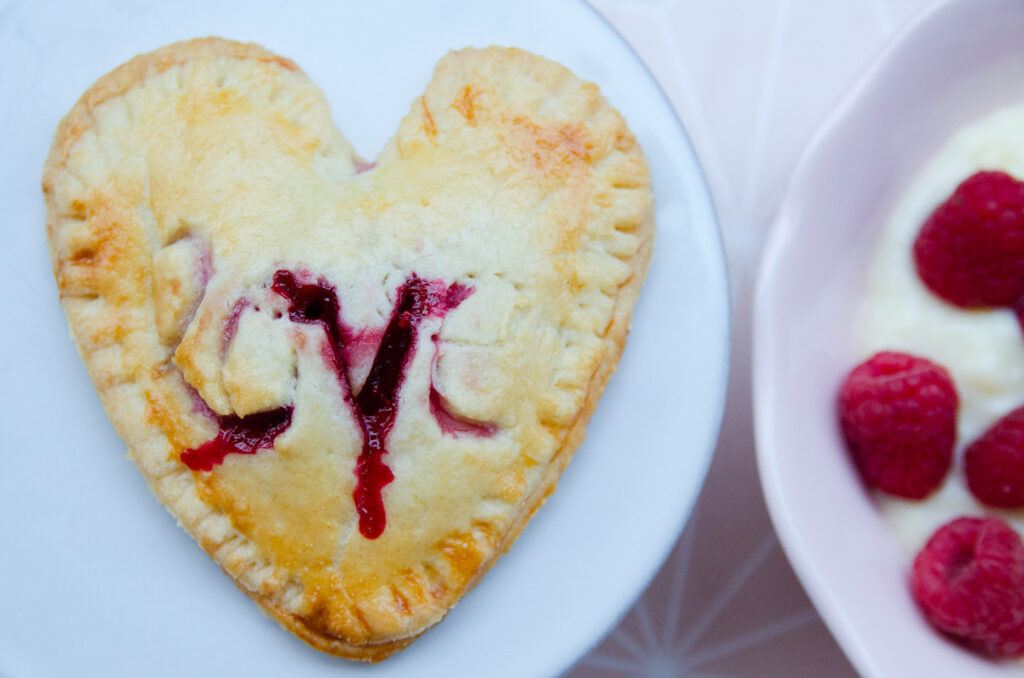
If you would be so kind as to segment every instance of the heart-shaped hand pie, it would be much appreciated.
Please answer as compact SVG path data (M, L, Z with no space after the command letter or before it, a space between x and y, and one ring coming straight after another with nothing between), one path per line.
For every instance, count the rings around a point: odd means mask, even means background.
M334 127L322 94L293 63L256 46L207 38L176 44L136 58L101 79L87 91L60 125L44 173L48 234L63 307L105 409L156 496L248 595L299 637L326 653L372 661L385 658L437 622L511 544L554 485L584 435L586 424L620 355L650 254L653 224L648 169L635 139L597 90L555 63L516 49L465 50L447 55L374 166L360 161Z

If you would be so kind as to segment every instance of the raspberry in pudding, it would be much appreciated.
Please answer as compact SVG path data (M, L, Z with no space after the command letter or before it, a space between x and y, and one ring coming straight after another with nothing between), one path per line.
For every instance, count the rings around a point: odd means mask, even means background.
M911 578L912 593L930 623L973 650L997 658L1018 657L1024 654L1024 546L1019 535L1001 519L962 517L939 528L915 558Z
M964 470L969 488L976 499L986 505L1004 508L1024 508L1024 405L1002 418L979 438L968 446L964 453Z
M955 437L957 394L947 371L930 361L903 353L880 352L851 371L842 385L839 398L839 413L843 434L855 463L866 485L895 496L917 499L927 496L940 485L950 467Z
M1024 619L1024 579L1013 573L1021 551L1016 535L1024 534L1024 516L1003 509L1024 506L1024 455L1019 444L1024 438L1024 338L1020 313L1024 284L1024 161L1024 105L993 114L951 138L905 191L892 210L875 253L858 322L858 360L883 352L907 353L945 368L958 396L951 468L935 489L922 497L878 492L874 498L908 554L918 554L912 584L915 599L931 623L975 651L995 657L1019 656L1023 647L1016 619ZM998 606L988 605L989 595L1001 601ZM944 427L930 435L948 434ZM985 606L991 618L977 611ZM1009 574L998 568L1011 565Z
M980 171L965 179L950 196L935 209L923 225L914 243L913 251L917 273L928 288L945 301L963 308L1008 307L1020 316L1024 311L1024 189L1024 183L1004 172L998 171Z

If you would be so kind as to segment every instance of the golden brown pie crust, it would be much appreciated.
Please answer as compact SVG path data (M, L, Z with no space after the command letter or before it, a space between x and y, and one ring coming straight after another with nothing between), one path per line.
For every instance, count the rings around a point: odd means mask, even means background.
M73 336L110 418L155 495L244 592L291 631L320 651L375 662L404 647L444 616L502 554L548 496L580 442L600 395L617 364L650 256L653 234L652 198L647 165L631 132L594 86L542 57L509 48L466 49L446 55L370 172L358 172L353 150L335 129L322 94L292 62L256 46L210 38L178 43L135 58L94 83L59 125L43 176L52 264ZM352 467L361 447L353 419L323 362L322 336L265 311L243 314L230 346L224 347L225 320L240 297L273 306L266 282L277 267L307 269L336 285L346 323L377 329L386 323L396 287L409 272L474 288L466 302L422 331L401 390L401 405L385 456L396 477L384 490L389 524L379 539L364 539L355 527ZM197 398L218 415L244 415L292 402L295 420L271 451L231 456L210 472L189 470L180 453L214 437L217 426ZM494 424L493 436L450 435L432 419L425 394L434 382L457 415ZM354 364L353 385L366 375Z

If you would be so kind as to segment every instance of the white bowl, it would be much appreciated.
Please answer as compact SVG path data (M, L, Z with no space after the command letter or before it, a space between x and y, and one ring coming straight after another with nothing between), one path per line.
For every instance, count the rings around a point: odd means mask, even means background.
M866 272L889 210L927 160L958 128L1002 106L1024 100L1024 3L1019 0L954 0L934 7L893 40L830 115L811 142L796 169L765 252L757 285L754 324L754 404L759 467L769 509L783 546L816 607L859 672L872 676L1000 676L1024 673L1021 664L992 662L972 656L928 626L911 600L907 584L911 555L903 550L861 484L845 452L836 424L835 401L841 379L855 363L854 322L864 292Z

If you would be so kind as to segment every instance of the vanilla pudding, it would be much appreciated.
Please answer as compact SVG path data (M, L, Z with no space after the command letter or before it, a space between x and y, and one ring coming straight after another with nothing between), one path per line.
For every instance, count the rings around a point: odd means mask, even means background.
M957 422L957 441L953 467L940 489L922 501L904 500L876 493L881 508L907 551L915 555L936 529L959 515L997 514L1024 536L1024 510L1000 510L982 506L969 492L962 468L962 451L1001 417L1024 404L1024 330L1011 310L966 310L947 303L930 291L919 278L913 260L913 244L921 227L935 208L950 196L959 184L979 170L1002 170L1024 181L1024 104L994 113L958 133L940 150L911 185L888 219L869 273L866 293L857 327L858 362L883 349L919 355L945 367L953 378L960 400Z

